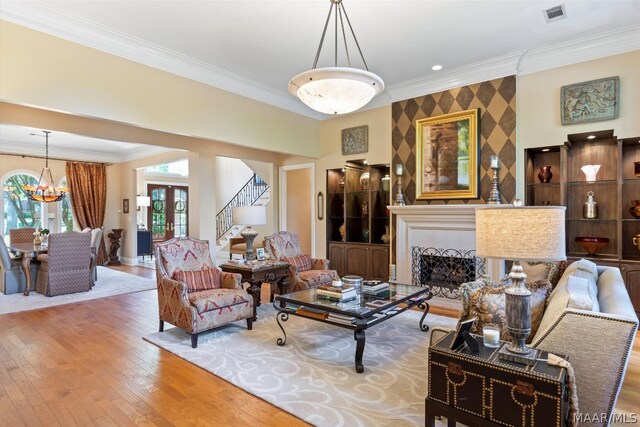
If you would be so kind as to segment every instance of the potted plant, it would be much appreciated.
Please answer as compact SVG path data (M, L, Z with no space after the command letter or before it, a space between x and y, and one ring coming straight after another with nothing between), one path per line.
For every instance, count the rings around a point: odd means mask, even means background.
M45 228L40 228L39 231L40 236L41 244L47 244L48 242L48 235L50 234L50 230Z

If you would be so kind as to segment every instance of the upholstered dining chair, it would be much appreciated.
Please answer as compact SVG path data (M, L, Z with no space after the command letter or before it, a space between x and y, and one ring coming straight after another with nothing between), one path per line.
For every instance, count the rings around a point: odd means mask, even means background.
M291 264L288 280L289 286L286 292L293 292L330 283L335 279L339 278L337 271L329 269L329 260L312 258L308 255L303 254L299 242L299 235L285 231L281 231L270 236L265 237L265 246L269 256L273 259L284 261ZM273 294L276 289L272 289L272 300Z
M21 265L21 258L15 258L11 257L10 253L2 236L0 236L0 291L6 295L26 291L26 278ZM35 263L30 263L30 272L32 280L32 290L35 290L35 281L38 265Z
M35 228L28 227L26 228L15 228L9 230L9 238L11 243L29 243L33 242L34 238Z
M92 283L94 284L97 279L97 271L98 253L100 245L102 240L103 234L103 227L96 228L91 231L91 243L90 247L91 255L91 265L90 263Z
M37 259L40 261L36 283L36 292L48 296L54 296L87 291L91 290L92 285L90 264L91 260L90 251L91 235L87 233L71 232L49 234L48 254L39 255Z
M225 273L215 267L210 256L208 241L187 237L173 239L157 244L155 248L159 311L159 331L163 333L165 321L190 333L192 348L197 348L199 333L236 321L246 319L247 329L252 330L253 312L253 298L242 287L241 274Z

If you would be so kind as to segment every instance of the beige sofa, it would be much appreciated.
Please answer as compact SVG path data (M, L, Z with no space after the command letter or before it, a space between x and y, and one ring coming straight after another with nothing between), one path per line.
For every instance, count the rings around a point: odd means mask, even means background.
M530 346L555 353L568 355L575 372L580 412L584 414L612 414L624 377L638 326L638 320L621 274L619 268L598 266L597 295L598 311L565 308L559 311L549 309L554 298L563 298L562 292L554 292L551 296L540 327ZM575 269L576 265L569 265L561 281ZM580 423L580 425L606 425L595 423Z

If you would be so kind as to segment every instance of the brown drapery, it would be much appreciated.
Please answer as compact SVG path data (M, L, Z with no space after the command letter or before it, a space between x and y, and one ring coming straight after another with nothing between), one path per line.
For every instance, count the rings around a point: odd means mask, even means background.
M69 190L71 205L73 211L74 217L81 229L88 228L99 228L103 226L106 204L106 193L107 189L106 178L106 164L95 164L72 162L66 162L66 173ZM107 260L105 243L103 238L99 244L98 257L98 265L103 265Z

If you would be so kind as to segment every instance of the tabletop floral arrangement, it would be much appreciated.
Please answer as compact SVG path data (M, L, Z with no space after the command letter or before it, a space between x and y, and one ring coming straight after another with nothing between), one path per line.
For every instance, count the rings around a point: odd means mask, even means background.
M50 234L50 230L41 228L40 229L34 232L33 235L35 236L34 240L34 244L42 244L46 242L47 240L48 235Z

